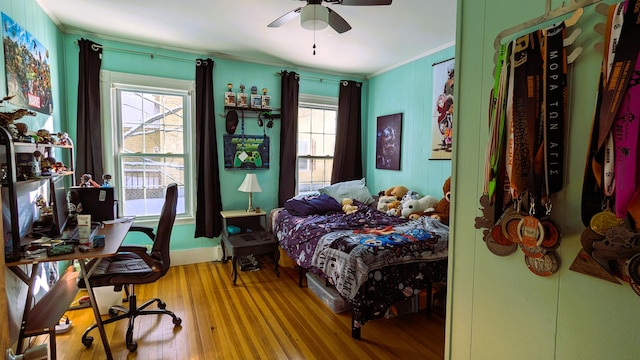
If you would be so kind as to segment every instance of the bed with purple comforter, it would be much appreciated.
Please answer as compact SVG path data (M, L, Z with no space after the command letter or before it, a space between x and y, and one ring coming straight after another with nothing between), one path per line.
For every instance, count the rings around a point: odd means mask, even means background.
M429 288L432 283L446 280L447 269L448 227L437 220L425 216L412 220L389 216L356 201L358 211L348 215L340 211L331 211L324 213L301 216L282 208L272 211L272 229L282 248L300 267L319 274L326 278L353 307L353 336L359 339L361 326L371 319L382 317L390 305L416 294L422 289Z

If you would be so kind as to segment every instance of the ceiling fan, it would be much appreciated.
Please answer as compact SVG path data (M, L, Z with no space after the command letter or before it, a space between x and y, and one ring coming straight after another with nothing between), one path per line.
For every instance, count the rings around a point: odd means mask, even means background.
M320 30L326 28L329 24L337 33L344 33L352 28L341 16L331 9L321 5L323 0L306 0L308 5L300 7L285 14L268 25L268 27L279 27L300 15L301 17L301 24L303 28L311 30ZM363 6L390 5L393 0L324 0L325 3L354 6Z

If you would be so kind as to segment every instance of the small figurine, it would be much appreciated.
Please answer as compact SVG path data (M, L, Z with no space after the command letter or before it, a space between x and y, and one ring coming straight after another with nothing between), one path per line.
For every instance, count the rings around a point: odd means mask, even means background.
M102 178L103 178L103 182L102 187L111 187L110 183L112 178L113 177L109 174L104 174Z
M251 87L251 94L257 94L257 85L256 87L255 85Z
M36 134L38 138L37 142L43 144L51 144L53 143L53 139L51 136L50 132L46 129L39 129Z
M8 124L7 127L13 139L18 139L19 135L19 132L15 124Z
M263 95L267 95L267 92L269 90L265 87L266 88L262 88L262 91Z
M240 88L240 92L243 93L244 93L245 87L245 85L241 83L239 86Z
M58 139L58 145L65 146L71 146L73 145L68 133L64 132L59 132L57 133Z
M227 86L228 90L226 91L231 92L232 92L233 85L231 84L233 83L228 83Z
M99 184L92 179L92 175L88 174L83 174L81 178L80 188L81 187L100 187Z

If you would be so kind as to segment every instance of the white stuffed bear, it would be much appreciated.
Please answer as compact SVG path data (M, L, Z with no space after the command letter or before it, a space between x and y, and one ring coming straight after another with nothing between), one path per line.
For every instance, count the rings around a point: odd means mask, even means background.
M427 195L417 200L411 199L403 202L402 207L402 211L401 213L402 217L407 217L413 213L421 213L427 211L433 211L435 208L435 206L440 200L430 195Z

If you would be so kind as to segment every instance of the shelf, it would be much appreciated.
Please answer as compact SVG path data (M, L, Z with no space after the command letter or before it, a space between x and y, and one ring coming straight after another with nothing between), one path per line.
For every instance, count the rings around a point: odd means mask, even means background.
M231 110L242 111L246 111L254 114L250 116L245 115L245 117L256 118L258 117L260 113L265 112L272 112L271 118L275 120L280 119L281 115L272 113L276 111L276 112L281 110L278 108L258 108L246 107L228 106L224 106L225 112L218 115L221 117L226 118L226 112Z
M78 291L77 283L78 272L73 272L73 267L69 267L58 281L32 309L29 313L29 319L26 321L24 333L25 336L31 336L49 332L50 328L55 327L74 299Z
M53 148L68 149L72 149L73 147L69 145L46 144L40 143L13 142L14 147L17 152L31 152L36 149ZM28 150L21 150L26 148Z

